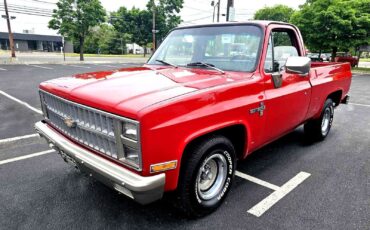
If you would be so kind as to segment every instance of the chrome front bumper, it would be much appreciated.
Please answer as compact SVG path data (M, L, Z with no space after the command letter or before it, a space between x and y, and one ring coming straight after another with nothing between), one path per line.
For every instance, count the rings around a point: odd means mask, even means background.
M55 149L62 157L65 161L75 164L77 168L91 176L92 176L110 187L142 204L147 204L162 198L164 190L165 180L165 175L164 173L152 176L144 177L130 171L87 150L72 142L47 125L46 123L40 121L35 124L35 129L41 137L45 138L49 145Z

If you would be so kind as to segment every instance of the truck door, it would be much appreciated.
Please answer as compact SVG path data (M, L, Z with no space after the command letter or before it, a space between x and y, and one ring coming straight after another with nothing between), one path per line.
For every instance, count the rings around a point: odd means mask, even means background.
M285 28L280 25L276 29L272 28L268 31L270 35L268 42L264 47L267 47L263 67L263 71L265 82L265 106L266 124L263 135L267 141L277 138L296 127L304 121L310 102L311 87L308 76L301 76L297 74L289 74L285 72L284 68L287 58L291 56L303 56L304 52L299 39L297 32L290 27Z

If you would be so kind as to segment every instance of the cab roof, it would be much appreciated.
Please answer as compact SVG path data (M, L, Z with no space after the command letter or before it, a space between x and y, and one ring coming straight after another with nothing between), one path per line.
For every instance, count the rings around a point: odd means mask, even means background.
M251 20L247 21L239 21L215 23L198 24L194 25L180 26L175 29L188 28L206 27L209 26L218 26L237 25L256 25L262 27L266 27L271 24L275 24L286 25L295 26L293 24L277 21L259 20Z

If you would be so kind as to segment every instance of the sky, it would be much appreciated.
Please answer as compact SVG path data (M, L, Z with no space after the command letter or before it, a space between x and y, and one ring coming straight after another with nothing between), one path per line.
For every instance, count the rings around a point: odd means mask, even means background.
M205 23L211 23L213 19L213 8L211 5L211 0L184 0L184 8L181 10L180 15L184 21L181 25L189 25ZM234 0L235 14L235 20L240 21L244 21L252 18L256 10L266 6L272 6L276 4L283 4L291 7L297 10L299 5L303 4L306 0ZM16 19L11 21L13 32L21 33L27 30L36 34L55 35L58 33L47 28L48 21L52 18L45 16L37 16L14 13L10 12L10 16L16 16ZM56 7L57 0L7 0L9 7L28 7L41 8L42 11L47 12ZM100 0L102 4L106 9L109 12L117 10L119 7L124 6L129 9L135 7L145 9L148 0ZM0 17L0 32L7 32L6 20ZM225 14L227 0L221 0L220 14ZM5 14L2 7L4 2L0 1L0 14L3 15ZM220 21L225 21L225 17L220 15Z

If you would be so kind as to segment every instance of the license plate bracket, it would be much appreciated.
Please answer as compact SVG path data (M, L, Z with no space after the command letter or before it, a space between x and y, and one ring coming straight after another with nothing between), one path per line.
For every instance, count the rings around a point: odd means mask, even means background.
M64 161L70 165L76 168L78 168L77 162L72 158L62 151L61 150L60 154Z

